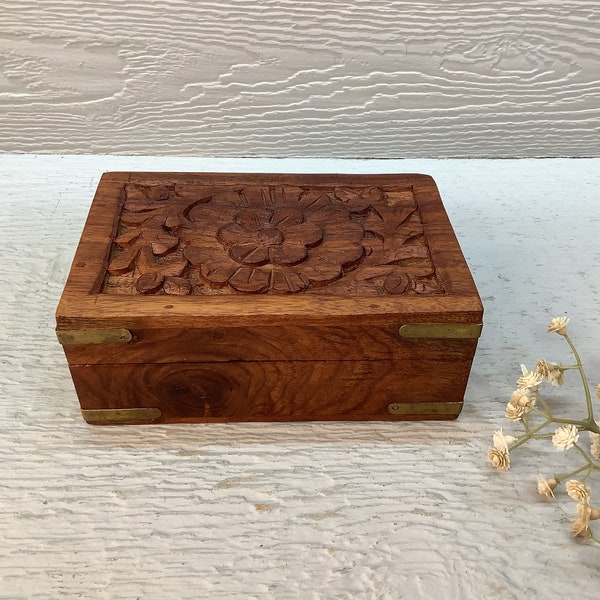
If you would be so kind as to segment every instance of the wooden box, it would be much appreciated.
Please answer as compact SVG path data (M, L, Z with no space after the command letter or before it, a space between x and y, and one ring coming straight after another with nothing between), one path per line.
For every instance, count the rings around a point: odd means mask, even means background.
M57 312L57 334L64 348L85 420L93 424L254 421L448 419L458 417L481 326L482 304L443 207L434 181L426 175L325 175L182 173L105 173L99 184Z

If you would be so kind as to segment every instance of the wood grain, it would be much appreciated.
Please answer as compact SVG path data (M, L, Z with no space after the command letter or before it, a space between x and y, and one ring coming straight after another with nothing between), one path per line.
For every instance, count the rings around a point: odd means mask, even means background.
M393 295L435 295L447 292L438 280L413 187L427 180L423 177L401 177L386 187L373 185L369 177L331 176L328 184L318 185L307 177L288 175L278 186L267 183L260 177L234 175L223 184L213 184L214 175L195 175L196 185L180 183L182 176L177 174L153 175L142 183L127 182L114 203L116 208L124 192L125 198L113 242L102 293L125 295L153 294L171 296L213 296L235 294L289 294L308 293L346 298ZM436 204L428 217L434 219L442 210L438 195L434 193Z
M62 329L101 326L149 328L236 326L251 318L254 325L268 325L287 321L293 315L307 325L334 324L329 318L340 323L359 316L364 323L379 321L386 315L404 315L409 319L441 320L451 322L480 322L481 306L476 289L433 180L426 175L334 175L191 173L115 173L104 174L97 190L57 313L58 326ZM217 186L254 185L340 186L357 185L404 187L414 190L426 239L445 294L432 296L425 294L407 297L387 293L365 296L342 287L329 297L315 297L305 293L278 297L254 297L251 301L239 294L222 298L212 295L198 299L176 296L135 297L135 308L131 297L103 293L102 284L109 262L120 214L125 202L124 188L128 184L174 184L193 187L201 184L213 189Z
M64 346L82 408L159 407L164 421L361 420L434 417L431 413L392 415L386 409L391 402L462 402L477 339L404 339L399 336L399 325L415 323L481 323L483 308L432 178L424 175L333 175L190 173L108 173L103 176L90 210L57 313L58 330L103 329L109 323L129 330L127 343L89 343ZM304 288L257 289L253 281L241 287L231 274L217 282L209 271L231 263L247 270L272 269L269 275L301 276L320 265L312 259L335 266L336 275L305 291L313 282L307 277ZM260 264L249 263L247 251L238 251L246 240L253 240L251 253L261 252ZM288 263L285 239L302 252ZM169 295L163 285L173 283L177 293ZM226 284L232 288L225 296L217 293ZM354 262L349 273L344 272L351 255Z
M240 361L225 363L191 363L73 366L69 367L83 409L130 408L160 408L162 416L156 423L171 422L301 421L392 420L439 418L439 415L420 414L418 404L422 402L462 403L465 383L472 361L446 362L423 360L416 371L415 362L375 361L278 361L262 362ZM414 414L398 416L388 413L388 405L395 402L415 404Z
M477 339L419 339L401 338L398 332L398 317L388 319L386 324L364 324L358 315L336 326L314 326L304 323L292 324L289 318L287 324L277 325L234 327L188 327L177 329L160 328L161 320L156 318L151 329L130 329L134 340L128 343L67 345L64 350L70 364L166 363L183 361L196 362L227 362L233 360L288 360L292 361L325 360L353 361L358 360L395 360L409 362L419 369L421 361L432 360L447 362L467 360L473 357L477 343Z
M304 156L419 157L589 156L599 154L600 90L600 5L584 0L510 0L502 2L355 0L349 3L281 0L228 0L220 3L164 0L158 3L60 0L40 1L0 2L2 13L0 100L0 152L110 153L215 156Z

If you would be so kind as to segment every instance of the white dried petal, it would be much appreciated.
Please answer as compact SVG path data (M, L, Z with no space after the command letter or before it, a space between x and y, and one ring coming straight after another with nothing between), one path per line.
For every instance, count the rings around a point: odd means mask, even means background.
M556 368L549 371L547 378L548 382L555 387L559 387L563 386L564 382L564 370Z
M520 420L525 413L526 412L525 407L521 406L516 406L510 402L506 405L505 416L509 421L516 421Z
M569 480L565 485L566 492L571 498L579 502L588 502L590 494L590 489L586 487L583 483L577 480Z
M558 333L560 335L566 335L567 331L566 327L569 321L569 318L563 317L557 317L552 319L548 325L548 329L547 330L549 333L554 332Z
M502 450L508 453L509 446L515 442L516 438L513 436L504 434L501 429L494 432L493 437L493 444L494 448L498 450Z
M577 517L573 523L571 529L574 536L590 537L591 533L589 527L589 523L591 519L592 508L590 506L587 502L580 502L577 506Z
M500 470L510 470L510 457L508 452L496 449L497 448L488 448L488 458L492 465L494 467Z
M564 451L569 449L579 440L579 432L576 426L572 424L565 424L556 429L552 438L553 445L560 451Z
M521 377L518 378L517 383L518 387L523 389L528 390L533 392L538 390L544 378L543 375L535 371L528 371L524 365L521 365L522 373Z
M537 488L538 493L547 497L551 496L554 497L553 490L557 487L558 483L555 478L545 478L541 475L538 475Z

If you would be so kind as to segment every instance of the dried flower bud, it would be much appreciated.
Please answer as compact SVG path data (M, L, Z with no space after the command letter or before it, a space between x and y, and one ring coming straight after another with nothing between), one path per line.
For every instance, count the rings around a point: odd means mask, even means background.
M548 382L555 387L559 387L563 386L564 382L564 370L556 368L551 370L547 377Z
M571 530L574 536L589 537L591 536L591 532L589 528L589 524L591 515L591 507L586 503L578 503L577 510L578 515L574 522L573 522Z
M559 387L564 384L564 368L560 365L556 363L549 363L544 358L536 363L536 372L543 376L552 386Z
M589 488L585 487L583 483L577 480L571 480L566 483L565 488L568 495L573 499L579 502L586 502L589 500L590 492Z
M493 439L493 444L494 448L498 450L502 450L508 453L509 446L515 442L516 438L513 436L504 434L501 429L494 432Z
M546 479L541 475L538 476L537 489L538 493L547 497L551 496L554 497L553 490L557 487L558 483L555 478L550 478Z
M557 317L552 319L548 325L547 332L552 333L550 332L555 332L563 336L567 334L567 329L566 327L569 321L569 318L563 317Z
M544 359L540 359L536 364L536 372L543 376L543 377L547 377L550 371L550 367L546 360Z
M510 469L510 459L508 451L499 450L495 448L488 448L488 458L494 468L505 471Z
M515 406L512 402L508 402L505 412L505 417L510 421L516 421L520 420L526 411L524 406Z
M579 432L576 426L572 424L566 424L557 428L552 438L553 445L560 451L564 451L569 449L579 440Z
M598 508L594 507L590 507L590 520L596 520L600 519L600 511Z
M526 407L532 400L530 396L528 391L524 389L516 389L511 395L509 402L515 406Z
M595 389L596 396L600 399L600 384L598 384Z
M521 377L519 377L517 381L517 385L521 388L533 392L537 391L544 378L541 374L535 371L528 371L525 365L521 365L522 373Z
M599 440L592 443L590 448L590 452L593 457L598 460L600 460L600 440Z

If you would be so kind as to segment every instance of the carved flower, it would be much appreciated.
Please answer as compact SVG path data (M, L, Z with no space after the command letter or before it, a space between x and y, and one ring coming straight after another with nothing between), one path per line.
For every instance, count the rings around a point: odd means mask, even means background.
M306 192L300 188L271 187L267 189L249 188L216 196L211 203L197 206L189 212L191 222L206 223L205 227L185 233L189 245L184 251L184 255L206 280L217 286L229 285L237 291L259 293L274 290L280 292L299 292L310 286L324 285L337 279L360 263L365 253L362 243L364 233L362 225L352 220L353 210L364 210L364 204L344 206L324 191L313 190Z
M156 183L148 184L126 183L123 208L107 270L106 293L133 293L178 295L241 292L262 293L271 291L289 293L333 285L322 293L350 295L425 295L446 293L436 275L414 194L410 189L370 187L321 186L304 188L288 185L251 185L239 188L205 183Z

